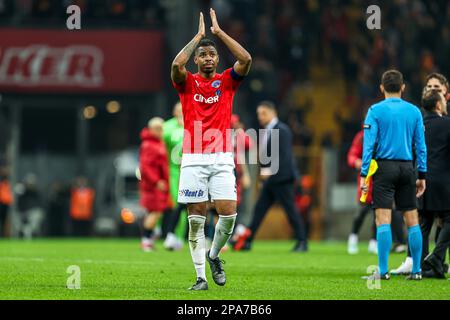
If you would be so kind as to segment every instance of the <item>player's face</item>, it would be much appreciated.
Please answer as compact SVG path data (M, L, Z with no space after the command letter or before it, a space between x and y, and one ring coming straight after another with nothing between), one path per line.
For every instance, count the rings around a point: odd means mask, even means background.
M264 106L259 106L257 109L257 114L258 120L261 126L263 127L267 126L274 117L274 112L270 109Z
M435 78L430 78L426 85L427 90L435 90L439 92L440 93L447 94L447 89L439 80Z
M173 115L175 118L182 117L182 106L180 102L178 102L174 107L173 111Z
M443 115L448 115L447 104L447 102L443 93L441 91L440 95L441 97L440 106L440 110Z
M212 46L207 46L205 47L199 47L194 58L194 62L197 64L200 71L206 74L214 73L216 69L219 61L219 57L216 49Z
M173 115L177 120L180 125L183 125L183 119L182 106L180 102L178 102L175 106L173 110Z
M163 127L160 125L156 125L151 128L151 131L155 137L156 136L158 139L162 139L163 135Z

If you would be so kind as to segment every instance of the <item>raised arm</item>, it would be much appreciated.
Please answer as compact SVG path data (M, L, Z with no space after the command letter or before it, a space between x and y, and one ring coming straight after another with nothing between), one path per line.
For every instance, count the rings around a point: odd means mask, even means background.
M219 38L229 49L236 58L237 60L233 67L234 71L241 76L244 76L248 74L251 66L252 58L249 52L241 46L238 42L233 39L222 30L219 26L216 15L215 11L211 7L210 14L212 23L211 32Z
M205 37L205 27L204 18L202 13L200 13L198 33L194 37L177 55L173 61L171 68L171 80L177 84L181 84L185 82L187 73L185 66L189 60L192 54L195 50L197 46L201 39Z

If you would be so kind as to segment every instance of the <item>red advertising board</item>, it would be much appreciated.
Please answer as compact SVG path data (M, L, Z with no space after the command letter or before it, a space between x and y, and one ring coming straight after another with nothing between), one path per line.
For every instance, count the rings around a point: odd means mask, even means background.
M162 88L163 36L161 31L83 31L0 29L0 93L107 93L112 94L135 93L145 93L157 91Z

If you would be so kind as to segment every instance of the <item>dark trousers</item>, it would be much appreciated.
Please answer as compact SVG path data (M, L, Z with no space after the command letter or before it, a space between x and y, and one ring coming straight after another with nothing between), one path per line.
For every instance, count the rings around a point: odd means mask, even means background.
M376 239L376 228L374 216L371 204L362 204L359 209L356 215L354 216L352 226L352 234L358 234L364 221L367 214L371 213L372 219L373 217L372 232L371 239Z
M91 220L78 220L72 219L72 236L77 237L86 237L91 236L92 222Z
M274 183L270 183L266 181L263 185L263 187L256 204L254 210L253 218L249 227L252 233L248 241L252 241L254 236L271 206L277 201L283 208L288 217L289 222L294 230L295 239L298 241L306 241L305 228L303 218L299 213L295 205L294 191L295 189L294 182Z
M438 238L437 236L436 246L433 252L433 255L437 257L440 262L444 263L445 261L446 249L450 247L450 212L446 211L447 212L439 212L438 211L437 216L442 219L443 224L439 233Z
M5 232L5 228L8 212L9 206L4 204L0 203L0 237L3 237Z
M185 204L179 204L166 216L168 217L167 226L167 232L165 233L175 233L176 228L180 218L180 216L183 211L183 210L187 210L187 205Z
M422 261L429 253L429 238L433 225L435 216L434 212L426 211L419 211L420 223L422 234L423 240Z
M406 244L404 229L403 215L400 211L394 210L393 209L392 214L391 225L393 238L393 242L399 244Z

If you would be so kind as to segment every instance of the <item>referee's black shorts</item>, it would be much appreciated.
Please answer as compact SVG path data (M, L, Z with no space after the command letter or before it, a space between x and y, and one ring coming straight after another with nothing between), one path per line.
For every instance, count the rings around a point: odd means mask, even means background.
M388 160L377 160L378 165L378 169L373 176L373 188L372 192L373 208L388 209L392 209L395 200L395 206L397 210L402 211L412 210L417 208L416 189L416 175L414 166L412 161Z

